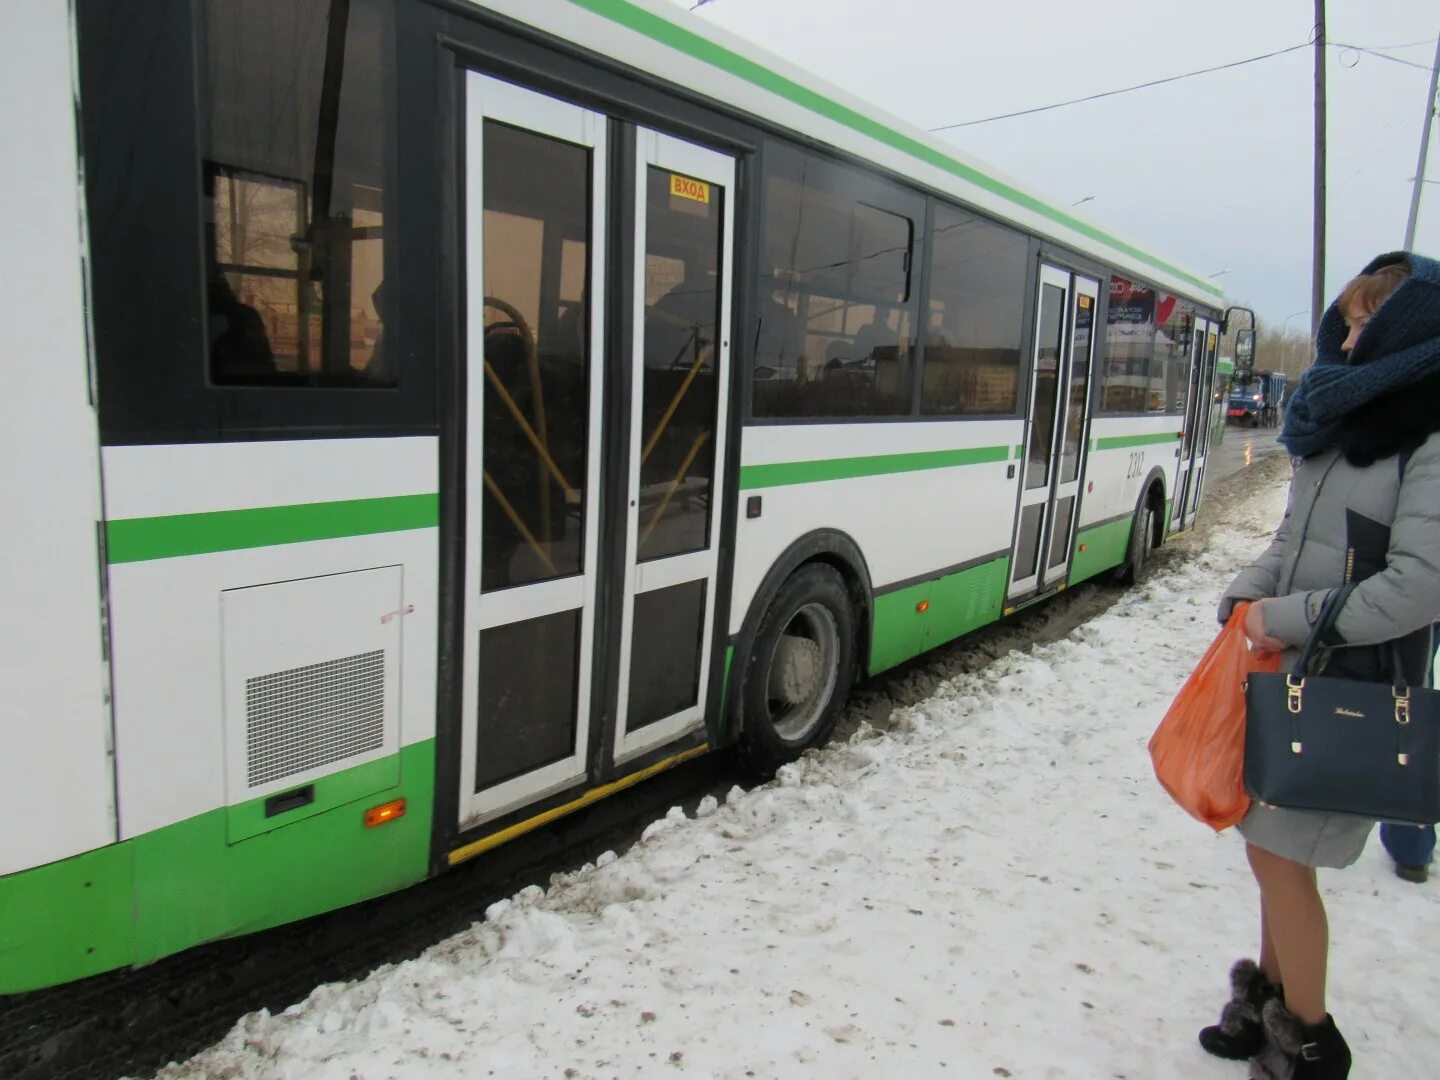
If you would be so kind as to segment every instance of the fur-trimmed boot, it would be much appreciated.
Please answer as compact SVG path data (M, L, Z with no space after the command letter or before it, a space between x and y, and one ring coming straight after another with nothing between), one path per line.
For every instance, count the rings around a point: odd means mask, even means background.
M1347 1044L1329 1015L1318 1025L1306 1026L1278 1000L1271 1000L1263 1009L1265 1042L1258 1055L1251 1060L1251 1080L1344 1080L1349 1074L1352 1058Z
M1241 959L1233 965L1230 974L1232 999L1223 1007L1219 1024L1206 1027L1199 1032L1200 1045L1210 1054L1232 1060L1243 1060L1254 1057L1261 1051L1265 1041L1262 1011L1269 1000L1282 996L1280 988L1268 979L1261 968L1251 959Z

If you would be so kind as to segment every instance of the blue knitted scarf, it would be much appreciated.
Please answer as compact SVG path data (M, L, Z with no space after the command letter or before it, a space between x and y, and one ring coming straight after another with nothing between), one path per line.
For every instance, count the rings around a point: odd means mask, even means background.
M1303 375L1289 403L1279 442L1294 456L1309 457L1337 444L1349 413L1379 397L1401 389L1440 370L1440 262L1410 253L1396 252L1376 257L1361 273L1371 273L1389 264L1408 263L1412 272L1372 315L1349 356L1340 350L1349 331L1343 314L1333 302L1321 321L1317 337L1317 360Z

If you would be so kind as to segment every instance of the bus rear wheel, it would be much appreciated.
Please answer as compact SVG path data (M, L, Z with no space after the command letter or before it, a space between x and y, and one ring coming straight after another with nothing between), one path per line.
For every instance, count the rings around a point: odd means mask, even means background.
M825 564L813 563L798 569L776 593L740 658L736 673L740 723L739 754L747 769L765 777L809 748L824 745L830 737L853 682L855 658L854 612L847 587L838 572Z
M1154 546L1156 514L1148 493L1141 500L1135 512L1125 561L1114 571L1114 581L1119 584L1131 584L1139 580L1148 557Z

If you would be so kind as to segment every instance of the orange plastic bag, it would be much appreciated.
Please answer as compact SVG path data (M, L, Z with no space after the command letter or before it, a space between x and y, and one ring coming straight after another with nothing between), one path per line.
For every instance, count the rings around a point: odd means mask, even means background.
M1238 823L1249 809L1250 799L1244 788L1245 703L1244 684L1251 671L1275 672L1280 668L1281 654L1273 652L1252 653L1243 629L1248 603L1237 603L1230 618L1176 696L1148 744L1157 779L1183 809L1218 832Z

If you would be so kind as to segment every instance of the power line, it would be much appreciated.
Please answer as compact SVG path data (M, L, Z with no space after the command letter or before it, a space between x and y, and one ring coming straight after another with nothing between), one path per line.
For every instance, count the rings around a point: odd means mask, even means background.
M1431 46L1435 44L1435 38L1429 38L1418 41L1388 45L1377 45L1364 47L1373 51L1383 51L1422 46ZM1357 48L1361 47L1351 46Z
M1373 48L1351 45L1337 42L1329 42L1343 52L1350 51L1374 56L1401 65L1418 69L1427 72L1431 71L1429 66L1392 56ZM1433 44L1433 40L1426 44Z
M1239 67L1311 47L1313 42L1308 42L1241 60L1147 82L1124 88L1098 93L1067 101L970 121L954 123L931 128L930 132L939 132L1042 112L1191 78L1196 76Z

